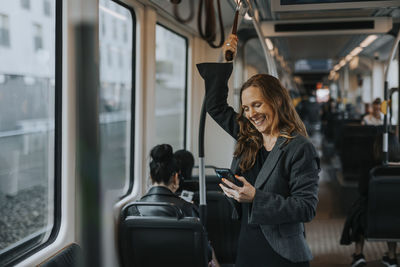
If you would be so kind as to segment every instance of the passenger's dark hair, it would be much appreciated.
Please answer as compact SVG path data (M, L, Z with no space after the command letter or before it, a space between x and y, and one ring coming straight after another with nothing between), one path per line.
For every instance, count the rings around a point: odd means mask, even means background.
M189 180L192 179L192 171L194 164L194 158L191 152L183 149L179 150L174 153L174 157L181 172L181 174L185 180Z
M171 178L175 173L179 172L179 169L175 159L174 159L172 147L168 144L163 144L155 146L151 151L149 156L151 156L150 169L151 178L153 182L162 183L167 185L171 182Z
M381 98L377 97L379 98L376 98L373 102L373 104L381 104L382 103Z

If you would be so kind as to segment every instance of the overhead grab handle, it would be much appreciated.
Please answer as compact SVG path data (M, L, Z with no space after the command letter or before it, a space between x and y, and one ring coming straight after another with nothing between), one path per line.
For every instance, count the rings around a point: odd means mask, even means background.
M218 48L222 47L225 38L224 31L221 9L220 0L217 0L218 14L219 23L220 31L220 41L218 45L215 45L214 42L216 38L216 18L214 8L213 0L203 0L199 0L198 21L198 30L201 37L206 40L209 45L214 48ZM203 1L204 1L205 9L206 13L205 14L205 34L203 31L202 23L202 19Z
M236 8L235 15L232 30L232 34L236 35L237 33L238 22L239 12L240 7L238 4ZM234 56L234 52L230 50L226 50L225 55L226 62L227 61L232 61Z
M181 2L180 0L170 0L170 1L173 5L173 13L176 20L181 23L187 23L191 21L193 19L194 15L194 0L190 0L189 2L189 6L190 12L187 18L186 19L181 17L179 13L178 6Z

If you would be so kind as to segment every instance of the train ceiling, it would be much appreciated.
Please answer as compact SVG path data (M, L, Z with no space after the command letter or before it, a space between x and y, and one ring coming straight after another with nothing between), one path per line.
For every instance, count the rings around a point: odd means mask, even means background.
M363 40L369 35L367 34L343 34L339 35L297 36L271 37L272 42L279 48L279 52L293 70L295 62L302 59L331 59L335 65L338 60L347 54ZM394 32L398 30L400 21L400 1L381 1L394 3L398 7L384 6L368 7L348 9L330 10L279 11L273 11L271 7L271 1L277 0L250 0L253 7L259 11L260 21L265 21L308 20L322 18L324 19L349 18L393 17ZM380 60L387 60L394 37L386 34L384 38L380 38L361 53L363 56L372 58L378 56ZM188 16L190 7L189 2L194 1L195 18L188 24L195 34L197 33L197 16L199 0L182 0L178 6L179 14L184 18ZM228 29L232 26L235 4L235 0L220 0L223 13L224 28ZM266 65L258 61L263 57L262 51L256 42L252 42L253 51L259 51L259 55L254 54L245 60L250 64L262 68ZM151 0L158 8L172 16L172 5L170 1L160 0ZM241 29L248 28L251 32L252 24L250 21L242 20ZM219 32L218 26L216 31ZM228 10L232 12L225 12Z

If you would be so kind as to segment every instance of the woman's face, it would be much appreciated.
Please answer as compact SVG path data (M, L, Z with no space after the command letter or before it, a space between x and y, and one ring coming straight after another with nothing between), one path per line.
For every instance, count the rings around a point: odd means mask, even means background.
M274 113L271 107L267 102L264 97L261 91L258 87L251 86L243 90L242 95L242 109L243 107L245 117L253 124L260 133L270 134L271 127Z

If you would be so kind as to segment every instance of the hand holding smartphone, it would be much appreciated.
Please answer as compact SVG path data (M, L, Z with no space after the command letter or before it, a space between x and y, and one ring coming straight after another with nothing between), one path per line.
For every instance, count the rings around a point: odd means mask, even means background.
M218 177L222 179L223 178L227 179L228 180L238 186L241 187L243 186L243 183L237 179L236 180L235 176L231 170L227 168L216 168L215 171ZM222 183L226 186L230 188L229 186L224 183Z

